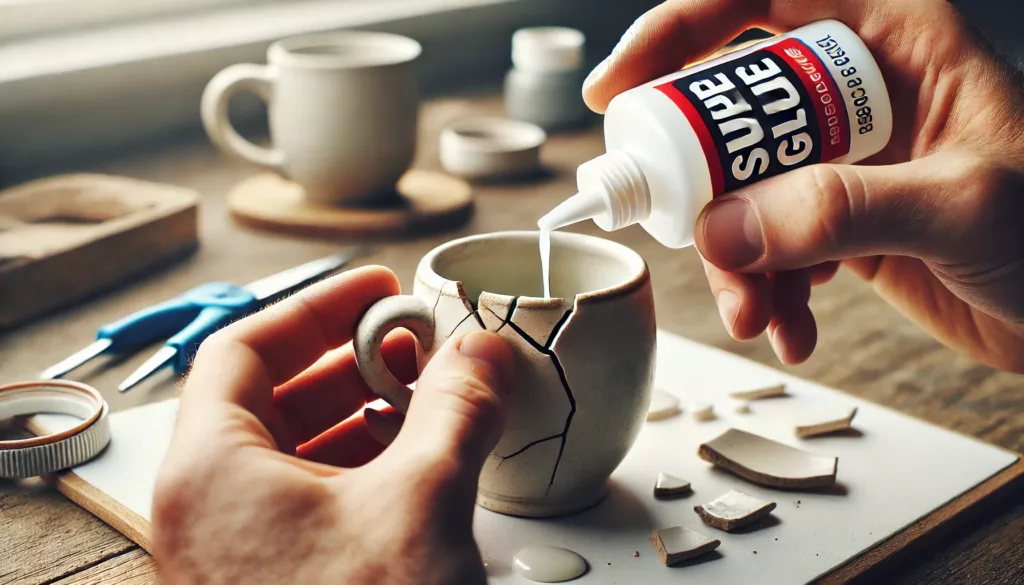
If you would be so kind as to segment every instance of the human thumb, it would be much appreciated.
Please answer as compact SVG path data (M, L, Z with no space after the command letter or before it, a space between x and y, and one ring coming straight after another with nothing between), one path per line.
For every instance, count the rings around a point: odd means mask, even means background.
M763 181L713 200L699 216L695 233L696 245L705 259L725 271L764 272L796 269L845 258L884 254L907 255L939 263L964 264L989 256L1012 236L998 221L999 185L1007 173L971 153L943 153L901 164L885 166L861 166L824 164L805 167Z
M511 387L513 372L513 358L511 349L505 341L493 333L480 331L447 342L427 365L419 379L402 429L392 446L399 453L415 453L417 457L430 459L429 463L450 469L463 476L472 476L474 483L485 460L497 442L503 429L505 408L504 399Z

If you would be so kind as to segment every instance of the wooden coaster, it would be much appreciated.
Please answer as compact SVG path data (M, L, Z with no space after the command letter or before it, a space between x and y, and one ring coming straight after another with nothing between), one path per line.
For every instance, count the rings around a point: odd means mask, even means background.
M398 181L395 200L380 207L347 207L305 202L301 186L276 174L268 173L252 177L236 185L228 195L228 206L233 217L239 222L262 229L307 235L343 237L411 235L456 228L472 215L471 189L465 181L439 172L420 170L410 170Z

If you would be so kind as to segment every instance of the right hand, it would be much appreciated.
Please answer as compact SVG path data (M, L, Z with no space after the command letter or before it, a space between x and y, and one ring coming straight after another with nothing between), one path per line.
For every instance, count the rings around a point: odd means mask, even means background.
M1024 373L1024 97L1021 74L997 58L971 31L953 6L943 0L763 0L670 0L649 11L632 26L614 51L589 77L583 90L586 102L601 112L615 95L709 54L747 28L755 26L781 32L829 17L843 22L861 35L882 70L892 102L894 125L889 146L861 166L824 164L802 168L716 198L701 214L696 230L696 242L726 327L736 339L751 339L766 330L775 352L785 364L799 363L809 357L816 342L816 324L808 306L811 286L831 279L840 263L871 283L878 294L941 342L991 366Z

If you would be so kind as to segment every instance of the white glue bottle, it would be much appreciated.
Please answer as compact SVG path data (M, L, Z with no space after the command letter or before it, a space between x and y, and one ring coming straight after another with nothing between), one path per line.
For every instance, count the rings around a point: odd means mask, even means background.
M578 192L539 220L541 231L548 231L591 218L603 229L610 232L639 222L659 243L676 249L694 244L695 221L701 210L713 197L792 169L821 162L852 163L877 153L889 142L893 117L889 99L879 67L860 38L841 22L825 19L680 71L622 93L611 101L604 118L606 153L579 166L577 174Z

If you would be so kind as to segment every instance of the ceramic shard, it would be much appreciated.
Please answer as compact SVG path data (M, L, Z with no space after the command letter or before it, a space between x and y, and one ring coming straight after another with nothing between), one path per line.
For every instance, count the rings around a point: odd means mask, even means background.
M650 535L649 539L664 564L668 566L705 554L715 549L720 545L720 541L683 526L677 526L656 530Z
M729 396L733 398L750 401L784 396L787 396L785 384L780 383L773 385L748 390L731 392Z
M670 498L691 493L692 489L689 481L661 472L658 477L654 489L654 496L657 498Z
M753 523L770 514L776 507L776 503L762 500L736 490L732 490L706 504L693 507L695 512L699 515L705 524L728 532Z
M695 420L703 422L715 420L717 418L712 405L704 403L697 403L691 409L692 415Z
M647 421L656 421L661 420L675 416L680 413L679 403L679 399L669 393L654 389L646 418Z
M799 438L807 438L849 429L857 411L857 407L837 407L839 408L822 409L803 413L798 416L794 425L794 431Z
M486 329L492 331L497 331L505 326L510 318L518 301L518 297L514 297L484 292L479 297L477 303L478 308L477 312L482 320Z
M751 411L749 400L743 399L731 399L730 402L731 409L738 414L749 414Z
M786 488L814 488L832 486L835 482L838 459L833 457L817 455L750 433L736 429L729 429L716 438L699 446L698 455L703 459L754 483L771 487Z

